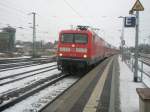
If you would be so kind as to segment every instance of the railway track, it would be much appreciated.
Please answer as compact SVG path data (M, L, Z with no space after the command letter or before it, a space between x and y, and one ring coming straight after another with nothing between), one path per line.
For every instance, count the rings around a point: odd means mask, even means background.
M150 54L144 54L140 53L140 55L139 53L140 57L146 58L150 60Z
M41 63L37 63L35 64L24 65L16 66L17 67L6 68L0 69L0 72L11 70L22 68L29 67L33 66L42 65Z
M15 74L11 75L13 76L7 75L7 77L5 73L5 78L0 81L1 86L0 87L0 110L4 112L38 112L42 111L45 107L54 101L67 90L75 84L81 77L76 75L74 76L70 76L67 74L60 73L59 71L54 68L57 66L53 65L55 66L52 65L52 67L46 67L42 69L36 70L38 69L22 74L19 75ZM8 89L9 86L13 86L11 87ZM0 77L2 78L1 74ZM1 81L2 81L4 82L1 83ZM7 89L7 90L5 89L6 87ZM9 78L9 82L8 80Z
M8 59L10 58L6 59L0 59L0 64L4 64L11 63L21 62L34 61L44 60L53 59L55 57L48 58L50 57L45 57L47 58L16 58L12 59L14 58L10 59L12 58Z
M150 65L150 59L144 58L140 58L139 60L148 65Z
M21 66L35 63L40 63L36 61L28 61L26 62L17 62L4 64L0 64L0 69L2 69L8 67Z
M0 110L3 110L17 103L22 100L23 100L28 97L45 88L65 77L67 76L64 74L55 74L51 76L50 76L35 82L29 85L27 85L24 87L10 91L10 92L3 93L0 97L0 102L1 102L0 106Z
M43 108L47 104L54 100L54 99L62 93L74 83L74 82L78 80L76 79L70 82L67 81L63 83L65 83L65 88L64 85L61 81L62 80L73 80L71 79L67 79L67 77L71 77L67 75L69 74L59 73L61 72L57 70L56 64L55 62L49 65L48 67L49 64L44 64L46 65L38 68L38 70L36 66L34 69L29 68L31 69L30 70L24 71L22 71L28 69L26 68L22 68L22 70L18 69L19 70L13 70L0 72L0 110L3 111L7 111L7 109L12 108L16 105L20 103L21 102L23 102L30 97L33 98L31 97L35 94L39 94L41 97L40 93L43 91L47 91L45 90L46 88L50 89L53 87L55 88L52 94L53 97L50 97L49 95L49 99L46 104L43 105L39 110ZM54 86L58 85L59 83L59 87L54 87ZM36 108L32 109L35 110L36 110ZM38 103L40 102L36 102L34 103ZM14 109L11 109L11 110L12 111ZM55 90L56 93L54 93ZM48 97L48 96L44 96L47 97ZM10 110L8 111L10 112ZM19 110L18 112L20 112ZM59 91L58 89L59 88Z
M9 58L7 59L0 59L0 64L4 64L9 63L18 62L22 61L20 62L25 61L23 62L31 60L33 58Z
M110 59L109 59L105 61L100 63L100 64L90 71L83 77L74 85L67 91L62 95L53 101L48 105L39 110L39 108L42 106L37 107L37 109L33 109L30 111L37 112L50 112L48 111L57 112L81 112L88 101L95 87L95 86L98 82L102 75L108 63L109 61L110 63ZM100 100L95 97L96 99L96 104L99 103ZM104 96L104 101L109 100L107 97L109 96L107 94L106 99ZM105 94L109 88L106 87L106 88L102 90L106 91ZM95 104L94 107L95 110L97 108ZM43 99L41 102L46 100ZM97 97L97 94L93 95L95 96L96 95ZM26 111L29 112L29 109ZM101 91L97 91L98 93ZM105 73L104 73L105 75L107 74ZM41 103L37 104L40 105L40 104ZM108 93L110 93L109 91ZM111 71L110 72L111 74Z
M7 111L5 112L9 111L9 112L13 110L12 108L16 108L15 105L16 103L16 106L21 104L18 103L22 101L22 100L26 102L26 100L24 99L30 100L30 98L40 96L38 99L39 101L34 102L34 105L32 104L33 107L32 108L24 107L23 110L25 110L27 112L31 111L36 110L36 112L42 110L46 105L50 103L61 94L75 83L79 78L77 78L73 80L68 79L69 78L67 77L71 77L66 74L56 74L52 76L43 80L36 82L36 83L29 86L25 88L20 88L20 90L16 90L6 94L2 94L4 95L0 97L1 101L0 108L0 110L4 110L4 112ZM52 91L50 94L48 90L48 89L52 89L56 91ZM45 103L45 101L41 102L41 97L43 100L43 98L47 100ZM39 107L34 107L41 103L43 104ZM45 94L46 90L48 92L46 96L42 93L44 92ZM63 85L62 80L65 80ZM70 81L68 82L67 80L68 80ZM36 94L35 96L33 95ZM10 110L9 108L10 106ZM19 110L18 112L20 112Z
M0 67L1 71L4 70L8 70L13 68L17 68L18 67L19 68L20 67L32 65L35 64L33 65L38 64L36 65L40 64L52 62L55 60L53 56L52 58L36 58L38 59L34 58L36 59L32 58L22 59L8 60L0 60Z
M0 72L0 80L1 80L13 77L21 75L28 73L29 73L40 70L54 66L56 66L56 62L52 63L44 64L41 65L29 67L27 67L19 69L15 69L7 71L4 71Z
M9 76L0 78L0 86L11 83L17 81L27 78L35 76L39 74L53 70L57 68L56 65L52 65L50 66L41 68L36 70L32 70L30 71L17 74L16 74Z

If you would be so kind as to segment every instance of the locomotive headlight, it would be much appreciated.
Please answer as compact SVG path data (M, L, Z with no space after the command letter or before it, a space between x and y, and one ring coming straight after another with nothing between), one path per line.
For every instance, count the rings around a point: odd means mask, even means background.
M87 53L87 48L76 48L76 52Z
M59 56L62 56L64 54L60 53Z
M85 54L82 56L85 58L87 58L87 55Z
M73 45L72 43L72 47L75 47L74 43Z

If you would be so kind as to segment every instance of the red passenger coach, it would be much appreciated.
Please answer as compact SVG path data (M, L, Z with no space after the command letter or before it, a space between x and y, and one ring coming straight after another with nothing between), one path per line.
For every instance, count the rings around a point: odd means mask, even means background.
M57 54L57 59L58 69L64 71L68 71L68 72L81 69L84 70L88 68L90 66L98 62L104 58L110 55L108 52L109 51L110 53L110 50L107 46L106 48L107 43L95 33L94 32L89 30L85 27L80 27L80 28L73 30L64 30L60 32L59 37L58 47Z

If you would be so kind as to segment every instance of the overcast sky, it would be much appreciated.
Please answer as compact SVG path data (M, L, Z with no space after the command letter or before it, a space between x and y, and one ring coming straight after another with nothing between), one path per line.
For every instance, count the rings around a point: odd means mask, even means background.
M71 25L86 25L94 27L100 29L99 34L101 37L113 45L118 46L120 43L120 38L121 32L120 32L122 25L122 19L117 17L122 16L129 16L128 12L132 7L134 4L136 0L0 0L0 28L1 28L8 25L15 27L22 27L26 29L21 29L17 28L16 39L16 40L31 41L32 41L32 29L30 28L32 24L28 24L33 22L32 21L32 15L28 14L34 11L38 14L36 16L37 30L37 40L43 40L46 42L57 40L59 31L63 29L69 29ZM141 2L144 6L145 9L144 12L140 12L140 43L144 42L146 38L145 42L148 42L148 36L150 35L150 0L141 0ZM135 39L135 29L133 28L126 28L124 37L126 42L127 46L133 46L135 42L134 37Z

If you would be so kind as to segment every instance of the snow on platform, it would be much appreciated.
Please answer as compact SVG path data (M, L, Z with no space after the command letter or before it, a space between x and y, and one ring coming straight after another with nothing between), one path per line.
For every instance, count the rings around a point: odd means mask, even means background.
M119 57L118 61L119 59L120 71L120 96L121 108L121 112L139 112L139 99L138 95L136 91L136 88L145 88L144 84L138 82L137 84L137 82L133 82L133 73L124 62L123 63Z

